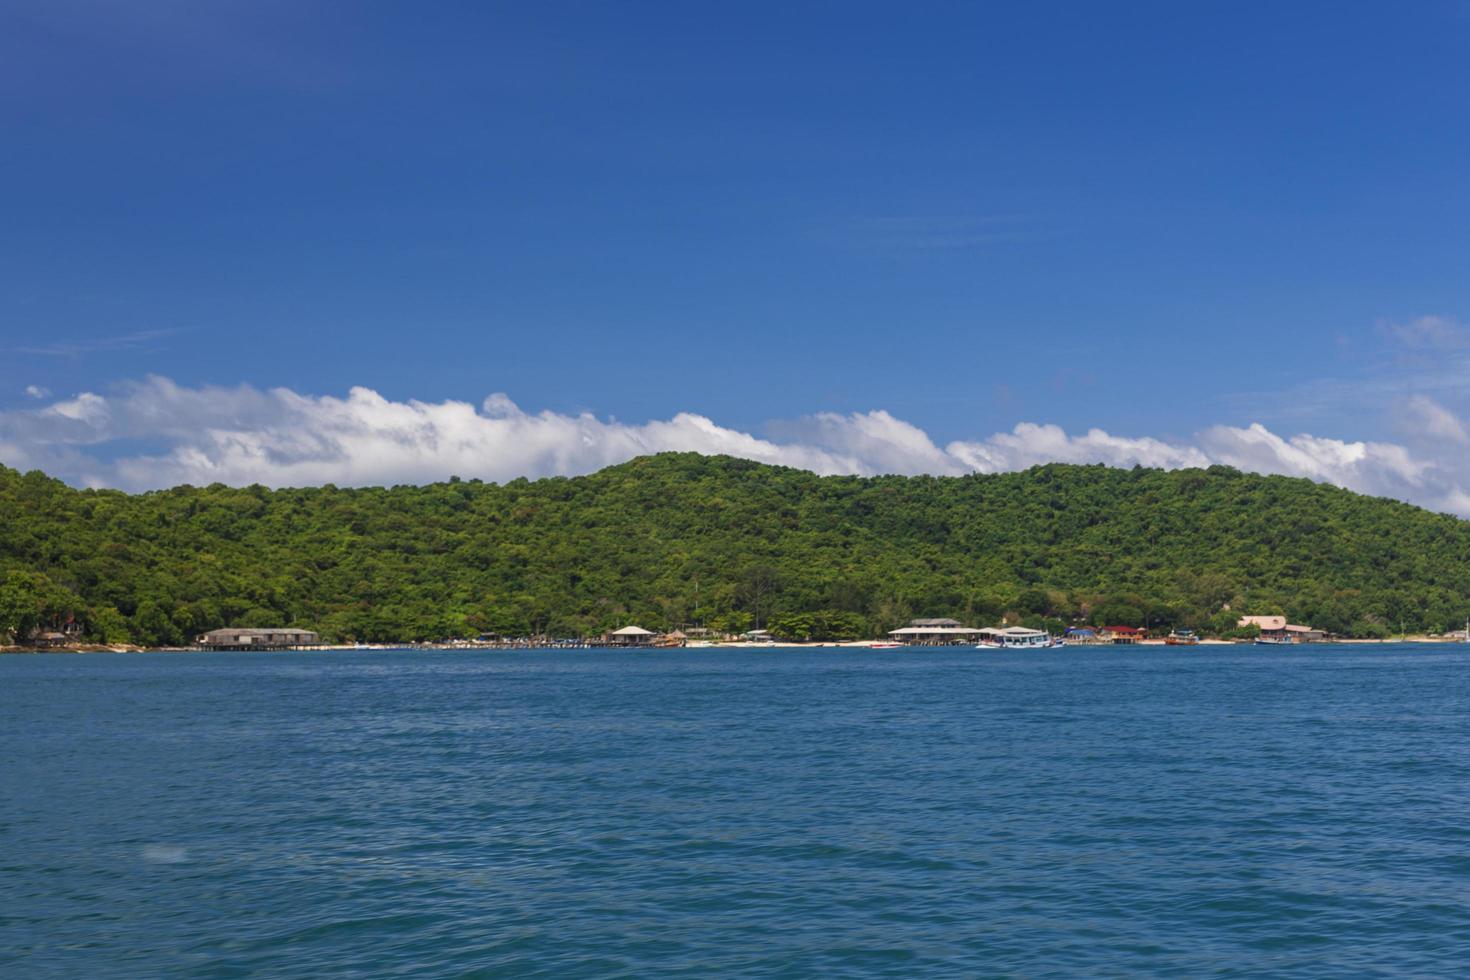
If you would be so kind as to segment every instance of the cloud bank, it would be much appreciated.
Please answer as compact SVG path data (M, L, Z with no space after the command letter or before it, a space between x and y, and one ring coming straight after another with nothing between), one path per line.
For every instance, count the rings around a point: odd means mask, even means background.
M1210 427L1184 442L1114 435L1098 428L1072 435L1058 426L1025 422L984 439L937 445L924 431L882 410L845 415L830 413L773 425L770 439L731 429L691 412L637 424L550 412L527 413L502 394L490 395L479 407L462 401L392 401L367 388L355 388L345 397L302 395L289 389L186 387L157 376L120 386L108 395L85 393L34 408L0 412L0 462L21 469L39 468L77 485L144 490L180 484L363 485L430 482L454 475L491 480L585 473L641 455L669 450L724 454L830 474L997 473L1053 461L1172 468L1225 464L1253 472L1299 476L1470 516L1470 464L1459 464L1470 427L1445 407L1422 396L1409 402L1423 445L1346 441L1301 434L1285 438L1260 425Z

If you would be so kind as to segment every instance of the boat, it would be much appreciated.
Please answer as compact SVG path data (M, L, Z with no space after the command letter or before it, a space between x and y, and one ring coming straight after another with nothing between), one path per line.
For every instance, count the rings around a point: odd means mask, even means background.
M1058 645L1053 637L1045 631L1029 629L1017 626L1003 629L989 628L980 630L981 637L977 644L977 648L1002 649L1045 649Z
M1258 636L1253 641L1255 645L1292 645L1296 642L1291 636Z
M1164 641L1165 645L1195 645L1199 643L1199 639L1197 635L1193 630L1185 629L1174 629L1166 636Z
M894 649L901 648L905 645L899 642L887 641L880 641L869 644L869 649Z

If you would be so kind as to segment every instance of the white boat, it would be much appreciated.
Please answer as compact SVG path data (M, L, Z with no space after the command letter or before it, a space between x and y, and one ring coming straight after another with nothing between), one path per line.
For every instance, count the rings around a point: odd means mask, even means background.
M1017 626L1003 629L989 628L980 630L981 638L977 644L978 648L1003 649L1043 649L1058 645L1051 635L1045 631L1029 629Z

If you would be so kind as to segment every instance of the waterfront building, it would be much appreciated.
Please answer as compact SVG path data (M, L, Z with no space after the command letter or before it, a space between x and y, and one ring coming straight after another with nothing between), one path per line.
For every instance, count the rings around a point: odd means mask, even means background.
M302 629L274 627L265 629L231 628L213 630L199 636L195 645L206 650L278 650L310 648L321 644L318 633Z
M905 627L889 631L888 636L895 641L910 645L944 645L974 642L975 638L981 634L980 630L961 626L955 619L914 619Z
M1101 628L1099 635L1103 642L1122 645L1141 643L1146 636L1145 630L1129 626L1116 625L1118 626L1105 626Z
M603 634L601 642L603 646L635 648L652 646L656 634L637 625L630 625Z
M1258 626L1262 639L1283 643L1294 643L1319 641L1325 638L1325 632L1308 626L1290 624L1285 616L1276 615L1266 616L1242 616L1237 624L1241 627Z

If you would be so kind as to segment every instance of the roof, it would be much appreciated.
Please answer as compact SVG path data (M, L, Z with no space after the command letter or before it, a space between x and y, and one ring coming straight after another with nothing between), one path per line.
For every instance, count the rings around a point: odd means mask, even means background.
M960 623L956 620L948 618L935 618L931 619L914 619L909 622L909 627L959 627Z
M1258 626L1261 630L1284 630L1287 626L1286 616L1271 615L1267 616L1241 616L1238 625L1242 627L1252 625Z
M1068 627L1065 632L1068 633L1083 633L1092 634L1096 632L1092 627L1087 627Z
M908 636L921 635L972 635L984 632L983 630L964 627L916 626L911 626L889 631L889 636L902 635Z
M655 635L650 631L635 625L630 625L611 632L609 635L616 636L638 636Z
M271 635L316 636L314 631L296 628L275 627L267 628L245 628L223 628L209 631L201 635L205 638L221 638L248 635Z
M1110 626L1102 627L1103 631L1120 634L1128 634L1143 633L1144 629L1128 626L1123 626Z
M1035 636L1046 635L1046 631L1026 628L1018 626L1014 626L999 631L1002 635L1013 636Z

